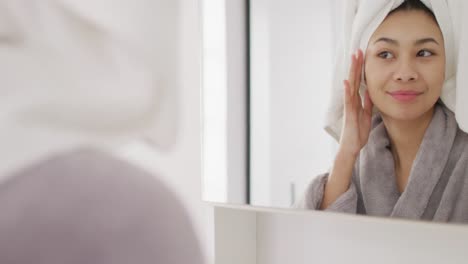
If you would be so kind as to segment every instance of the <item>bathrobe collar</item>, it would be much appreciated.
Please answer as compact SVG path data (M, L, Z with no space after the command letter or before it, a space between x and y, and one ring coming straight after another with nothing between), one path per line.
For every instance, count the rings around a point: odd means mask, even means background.
M373 126L368 143L361 153L359 166L364 205L368 214L380 216L392 216L396 217L403 216L414 219L420 219L425 210L434 188L439 180L447 162L455 137L458 127L453 113L441 104L436 104L434 114L431 122L425 133L424 137L413 164L405 190L401 195L397 187L394 166L394 160L390 148L390 141L382 119L379 114L373 118Z

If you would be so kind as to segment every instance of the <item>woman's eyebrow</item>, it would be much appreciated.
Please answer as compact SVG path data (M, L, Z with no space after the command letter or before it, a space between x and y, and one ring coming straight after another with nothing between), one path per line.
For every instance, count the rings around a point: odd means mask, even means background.
M416 40L414 43L416 45L420 45L431 42L436 44L439 45L439 44L434 38L428 37L429 38L424 38ZM385 37L382 37L378 39L373 43L375 44L380 41L385 42L389 44L395 45L399 45L399 43L397 40Z
M396 40L385 37L382 37L378 39L373 43L376 44L378 42L382 42L380 41L384 42L394 45L398 45L398 41L396 41Z
M431 37L427 38L420 39L416 41L415 40L415 45L419 45L424 44L430 42L434 43L438 45L440 44L433 38L429 38Z

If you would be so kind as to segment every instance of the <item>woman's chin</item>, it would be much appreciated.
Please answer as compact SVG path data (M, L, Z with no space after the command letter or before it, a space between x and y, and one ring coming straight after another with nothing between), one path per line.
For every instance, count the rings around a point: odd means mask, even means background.
M402 121L404 122L415 121L419 119L425 115L430 109L431 108L427 109L425 107L417 106L416 105L412 107L410 106L403 107L399 106L391 107L387 107L380 110L380 111L384 117L384 118L388 118L394 120Z

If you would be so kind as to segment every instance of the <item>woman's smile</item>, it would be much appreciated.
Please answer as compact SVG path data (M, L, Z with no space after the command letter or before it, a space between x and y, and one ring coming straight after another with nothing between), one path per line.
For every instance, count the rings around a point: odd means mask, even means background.
M419 91L405 90L398 90L400 91L386 92L396 100L402 102L409 102L413 101L421 95L424 93Z

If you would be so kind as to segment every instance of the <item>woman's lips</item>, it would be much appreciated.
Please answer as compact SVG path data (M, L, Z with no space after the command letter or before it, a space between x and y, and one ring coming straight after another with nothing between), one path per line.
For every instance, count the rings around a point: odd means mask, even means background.
M415 99L420 95L422 94L422 92L412 91L397 91L388 93L395 99L402 102L406 102L411 101Z

